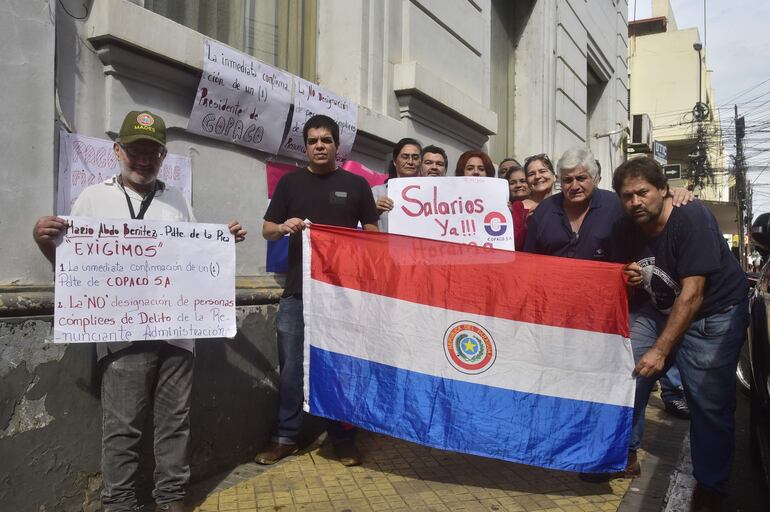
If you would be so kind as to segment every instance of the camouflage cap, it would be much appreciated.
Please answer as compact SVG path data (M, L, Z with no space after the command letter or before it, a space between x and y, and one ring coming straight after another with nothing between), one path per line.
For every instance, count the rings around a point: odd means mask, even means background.
M161 117L148 111L131 111L126 116L121 127L118 137L118 141L122 143L129 143L141 140L150 140L157 143L165 147L166 143L166 128L165 123Z

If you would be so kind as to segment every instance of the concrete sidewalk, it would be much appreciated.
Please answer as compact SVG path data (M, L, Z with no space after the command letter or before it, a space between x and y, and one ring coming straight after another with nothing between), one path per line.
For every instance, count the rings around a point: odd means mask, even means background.
M689 423L666 415L659 399L654 397L647 412L648 426L642 453L642 477L633 480L617 479L608 483L594 484L582 482L575 473L550 470L428 448L389 437L362 431L357 440L364 457L364 465L347 469L334 458L331 447L318 444L271 467L247 464L217 478L196 485L190 493L200 512L227 511L371 511L390 510L461 511L550 511L577 512L606 511L660 511Z

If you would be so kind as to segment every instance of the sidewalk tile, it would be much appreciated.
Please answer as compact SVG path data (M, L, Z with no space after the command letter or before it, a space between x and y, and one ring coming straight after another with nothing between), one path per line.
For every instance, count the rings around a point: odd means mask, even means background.
M575 473L556 471L433 449L381 435L360 431L357 442L364 456L364 465L350 468L340 465L328 447L317 447L267 468L250 463L232 472L219 482L209 496L203 497L196 512L251 511L289 512L294 511L324 512L399 511L471 512L475 511L524 512L596 512L617 510L632 480L617 479L605 484L590 484L580 481ZM657 428L662 436L666 430L652 419L648 432Z

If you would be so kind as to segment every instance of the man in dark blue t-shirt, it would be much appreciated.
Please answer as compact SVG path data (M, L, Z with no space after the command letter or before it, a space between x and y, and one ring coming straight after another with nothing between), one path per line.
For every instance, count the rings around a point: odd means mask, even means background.
M304 329L302 293L302 266L301 231L306 228L305 219L315 223L354 228L360 223L364 230L377 231L378 212L368 183L362 178L336 167L336 152L339 145L339 127L333 119L323 115L315 115L307 121L303 130L309 164L306 168L284 176L279 182L264 217L262 234L265 239L276 241L289 234L288 268L284 292L280 301L276 322L277 340L280 371L278 412L270 444L256 456L255 461L260 464L273 464L297 451L297 440L302 420ZM334 449L342 463L348 467L362 463L352 439L353 427L332 421L328 430Z
M668 186L660 165L651 158L645 157L624 162L614 173L612 185L639 231L627 233L626 247L633 262L626 267L629 283L643 288L649 299L636 307L632 316L631 339L637 364L634 372L637 382L631 450L638 448L643 430L644 412L654 380L675 361L680 371L687 401L691 410L691 446L694 474L698 483L694 497L695 510L717 510L725 493L734 453L735 370L748 323L748 283L744 273L730 252L713 215L698 201L675 209L668 195Z

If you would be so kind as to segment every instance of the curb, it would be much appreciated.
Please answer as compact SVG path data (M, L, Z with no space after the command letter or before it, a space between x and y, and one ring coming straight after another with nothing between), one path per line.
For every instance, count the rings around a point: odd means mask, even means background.
M691 508L691 503L694 490L696 485L696 481L692 475L693 471L691 458L690 441L689 431L685 437L676 467L670 478L670 484L666 494L663 511L668 512L688 512Z

